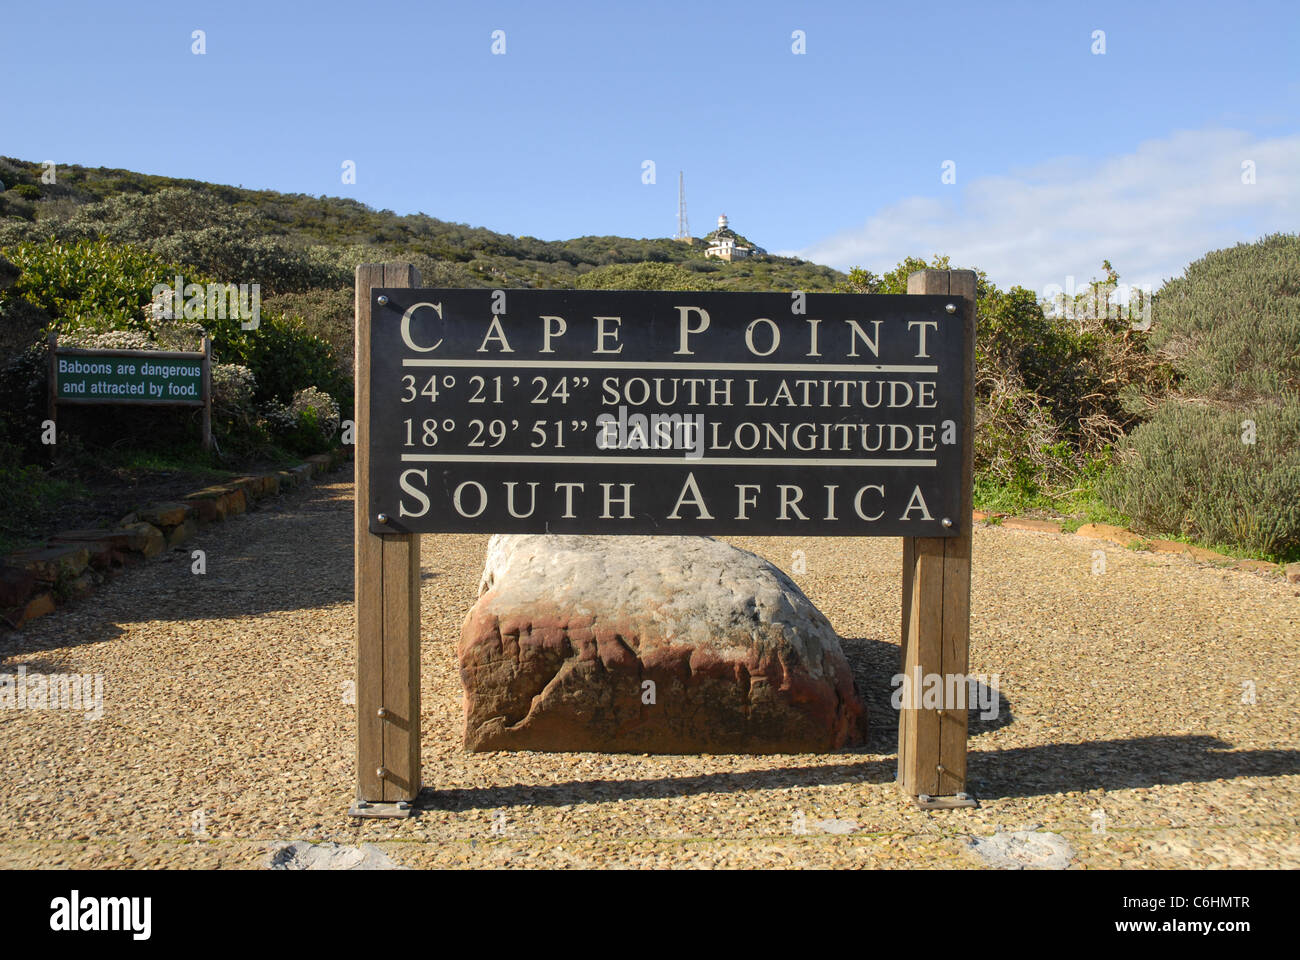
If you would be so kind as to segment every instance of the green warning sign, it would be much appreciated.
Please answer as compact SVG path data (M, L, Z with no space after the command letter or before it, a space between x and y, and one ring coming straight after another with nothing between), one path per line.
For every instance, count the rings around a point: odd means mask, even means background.
M203 406L203 354L150 354L144 351L131 355L116 351L99 354L90 351L68 354L61 351L54 356L55 397L59 402L146 403Z

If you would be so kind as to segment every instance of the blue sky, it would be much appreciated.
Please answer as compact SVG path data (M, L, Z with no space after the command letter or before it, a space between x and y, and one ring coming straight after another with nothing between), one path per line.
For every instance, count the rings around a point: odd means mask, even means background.
M1159 282L1208 250L1296 226L1300 215L1300 5L1292 2L1064 3L493 3L65 2L8 4L0 34L0 154L304 193L351 196L373 206L552 239L594 234L667 237L675 231L677 172L684 169L692 230L702 236L724 210L738 230L772 251L796 253L843 269L859 263L881 272L906 255L950 254L956 265L982 267L1000 283L1034 287L1095 275L1107 257L1130 282ZM205 31L206 54L193 54L193 30ZM492 54L494 30L505 31L505 55ZM340 182L346 160L356 163L356 184ZM645 160L655 161L656 183L641 182ZM806 54L791 51L796 29L806 36ZM953 161L956 183L941 182L944 161ZM1105 54L1093 53L1095 30L1105 32ZM1253 164L1254 183L1243 183L1243 163Z

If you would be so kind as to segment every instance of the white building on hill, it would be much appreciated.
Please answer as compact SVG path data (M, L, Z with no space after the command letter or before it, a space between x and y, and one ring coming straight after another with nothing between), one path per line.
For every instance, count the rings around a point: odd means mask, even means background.
M730 261L749 257L755 252L753 248L738 242L738 235L729 228L726 214L721 214L718 218L718 229L708 237L709 245L706 251L706 257L714 257Z

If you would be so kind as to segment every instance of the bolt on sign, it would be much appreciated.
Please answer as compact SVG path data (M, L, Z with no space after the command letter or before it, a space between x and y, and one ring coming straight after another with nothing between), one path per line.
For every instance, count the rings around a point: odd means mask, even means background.
M371 291L370 522L373 533L479 532L692 535L805 535L943 537L957 534L961 515L962 423L969 371L963 361L962 301L948 296L377 288Z

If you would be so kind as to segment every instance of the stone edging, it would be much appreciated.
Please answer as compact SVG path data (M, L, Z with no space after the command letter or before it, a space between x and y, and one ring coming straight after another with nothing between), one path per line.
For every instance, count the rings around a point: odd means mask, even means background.
M1108 542L1121 546L1160 553L1183 554L1195 560L1220 566L1227 565L1234 569L1284 576L1289 583L1300 583L1300 562L1282 565L1259 560L1239 559L1179 541L1149 538L1122 527L1107 524L1089 523L1081 526L1073 534L1077 536ZM997 519L1001 520L1000 526L1005 529L1063 534L1067 532L1056 522L973 511L974 522L987 522Z
M318 474L333 471L352 456L352 448L346 447L310 457L295 467L266 474L247 476L198 490L174 502L154 503L122 518L114 528L64 531L50 538L44 546L28 548L0 558L0 628L17 629L30 620L51 612L61 603L83 597L127 567L156 556L191 539L202 527L248 511L251 503L296 487Z

